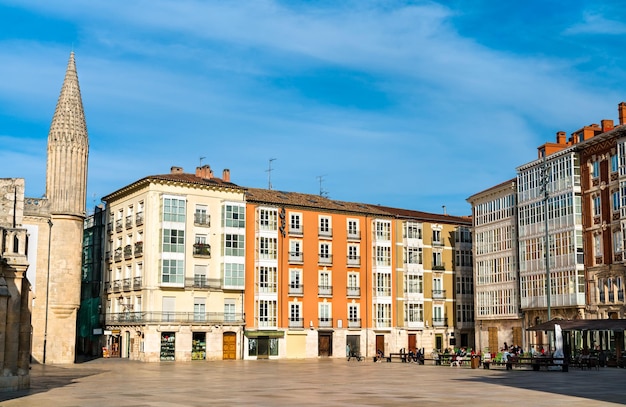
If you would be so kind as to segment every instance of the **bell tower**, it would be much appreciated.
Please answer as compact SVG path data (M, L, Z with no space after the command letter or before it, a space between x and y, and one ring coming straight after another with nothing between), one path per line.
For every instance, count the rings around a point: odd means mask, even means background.
M75 356L77 315L80 302L83 225L85 217L88 150L88 136L74 56L71 52L60 94L49 131L47 149L46 194L39 217L32 216L38 228L37 265L35 288L35 301L33 305L33 358L42 363L51 364L75 363Z

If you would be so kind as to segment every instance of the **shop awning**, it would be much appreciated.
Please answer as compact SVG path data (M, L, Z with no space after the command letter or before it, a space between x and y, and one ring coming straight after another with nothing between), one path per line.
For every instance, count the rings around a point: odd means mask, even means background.
M244 330L244 335L249 338L267 337L274 338L280 338L284 337L284 331L276 331L266 330L252 331L246 330L245 332Z
M560 324L562 331L626 331L626 319L605 319L601 320L597 319L591 320L592 319L583 320L585 319L573 320L563 320L553 319L553 320L546 322L527 328L528 331L554 331L555 324Z

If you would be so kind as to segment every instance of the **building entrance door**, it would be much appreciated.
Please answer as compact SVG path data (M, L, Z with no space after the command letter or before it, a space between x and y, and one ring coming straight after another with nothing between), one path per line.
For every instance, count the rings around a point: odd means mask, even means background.
M323 357L327 357L332 356L332 333L320 333L318 337L318 355Z
M416 334L409 334L408 337L408 344L407 348L410 353L411 350L414 354L416 351Z
M385 354L384 337L384 335L376 335L376 352L380 351L379 350L384 354Z
M266 337L258 337L257 359L269 359L269 337L265 336Z
M236 333L232 332L225 332L223 335L223 360L232 360L236 359Z

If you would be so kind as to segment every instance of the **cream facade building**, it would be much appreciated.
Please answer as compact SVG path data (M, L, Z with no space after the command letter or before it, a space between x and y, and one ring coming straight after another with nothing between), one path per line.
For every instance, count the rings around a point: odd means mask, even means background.
M105 319L108 355L152 362L175 360L180 361L241 358L244 319L243 304L245 253L245 214L244 189L230 182L229 170L224 170L222 178L214 177L209 165L196 168L195 174L184 173L181 167L172 167L170 174L147 176L104 197L108 219L104 277Z
M475 290L476 344L483 351L498 352L505 344L512 345L525 346L523 331L523 323L520 305L517 232L516 180L512 179L469 197L467 201L472 205L474 246Z

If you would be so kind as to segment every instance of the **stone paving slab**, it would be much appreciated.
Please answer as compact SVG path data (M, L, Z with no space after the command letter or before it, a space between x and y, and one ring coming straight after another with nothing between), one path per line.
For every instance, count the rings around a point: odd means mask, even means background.
M565 373L559 371L495 370L460 368L445 366L426 366L409 363L382 363L347 361L343 359L328 359L144 363L120 359L100 359L76 365L34 365L31 370L31 390L22 392L0 394L1 407L26 406L97 407L116 406L224 406L228 405L279 406L409 406L545 406L602 406L626 404L626 369L602 368L598 371L572 369Z

